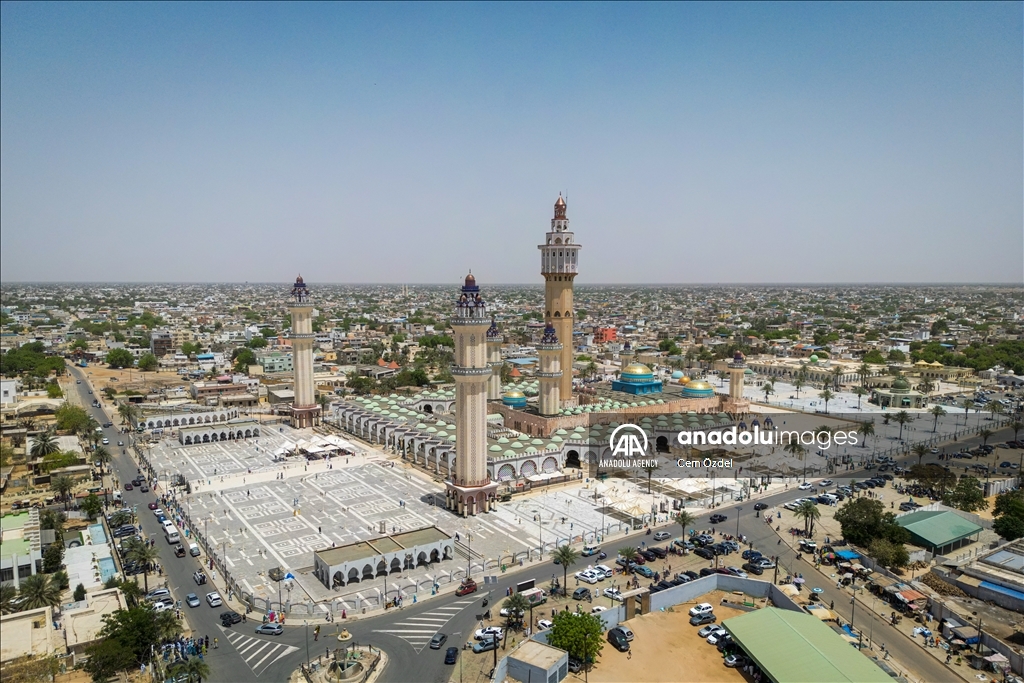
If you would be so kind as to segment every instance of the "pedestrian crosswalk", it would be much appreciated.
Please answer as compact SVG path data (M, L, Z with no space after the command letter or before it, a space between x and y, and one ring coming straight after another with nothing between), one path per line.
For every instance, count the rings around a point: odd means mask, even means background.
M258 637L244 634L236 630L221 627L227 641L233 645L239 654L257 677L271 665L283 657L299 649L298 647L287 645L275 640L276 636L264 636Z
M407 617L385 629L379 629L375 632L388 634L402 639L409 643L417 653L421 652L435 634L453 617L478 599L474 598L461 600L413 616Z

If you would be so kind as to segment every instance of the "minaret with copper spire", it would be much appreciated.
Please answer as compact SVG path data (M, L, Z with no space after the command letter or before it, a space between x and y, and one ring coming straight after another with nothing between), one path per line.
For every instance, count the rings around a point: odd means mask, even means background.
M545 279L545 323L554 328L556 335L562 346L560 361L562 374L559 384L560 398L563 404L572 400L573 337L574 317L573 282L578 270L578 253L581 248L575 241L574 235L569 229L569 222L566 215L567 204L560 194L554 206L554 217L551 221L551 229L546 235L545 243L538 246L542 254L542 274Z

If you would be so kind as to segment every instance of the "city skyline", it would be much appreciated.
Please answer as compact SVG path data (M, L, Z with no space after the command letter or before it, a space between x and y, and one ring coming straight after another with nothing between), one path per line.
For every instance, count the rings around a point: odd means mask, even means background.
M2 5L0 265L6 282L290 282L299 270L311 283L453 284L471 267L489 285L541 285L534 248L559 191L568 198L568 218L587 251L578 286L651 286L929 284L1020 284L1023 280L1021 9L1019 5L628 5L226 6Z

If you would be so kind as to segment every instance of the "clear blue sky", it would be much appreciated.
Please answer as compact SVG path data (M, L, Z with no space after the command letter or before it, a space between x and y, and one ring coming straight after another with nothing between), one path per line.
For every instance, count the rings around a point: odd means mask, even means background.
M0 262L4 281L288 281L299 271L311 282L455 282L471 267L483 283L539 282L539 245L559 191L568 192L570 222L582 245L580 283L849 282L1018 282L1024 281L1022 3L995 4L382 4L115 4L2 3L0 22Z

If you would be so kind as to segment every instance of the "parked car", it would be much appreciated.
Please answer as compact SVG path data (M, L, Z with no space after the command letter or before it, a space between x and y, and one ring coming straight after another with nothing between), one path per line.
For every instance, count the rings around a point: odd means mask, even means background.
M481 628L475 632L474 637L477 640L484 640L490 638L496 638L500 640L503 636L504 631L501 627L495 626Z
M752 574L758 575L762 575L764 570L760 565L752 562L748 562L743 565L743 569Z
M689 616L695 616L705 614L709 614L713 612L713 606L709 603L700 603L689 609Z
M742 551L741 558L745 560L750 560L755 559L762 556L762 552L751 549Z
M475 654L496 650L500 641L494 638L490 638L474 644L472 649Z
M715 645L718 641L718 639L726 635L727 631L721 626L716 625L710 628L712 629L704 636L707 643Z
M609 643L619 651L622 652L627 652L629 649L629 643L624 633L619 628L613 628L608 631L608 636L607 636Z
M767 509L769 507L768 504L764 503L756 503L753 507L755 511L759 511Z
M145 595L145 600L149 601L153 601L165 599L170 599L171 595L169 590L166 588L156 588Z
M709 560L713 560L716 554L712 551L702 547L703 548L698 548L693 552L700 557Z
M729 518L727 516L717 513L710 516L709 521L713 524L717 524L725 521Z
M604 578L612 578L614 574L613 570L609 567L600 563L593 568L595 572L599 572L603 574Z
M621 601L622 600L621 593L618 589L614 588L606 588L603 592L604 596L609 598L609 599Z
M590 589L585 587L580 587L575 589L572 595L572 599L577 600L587 600L592 598L592 594Z
M455 592L456 596L463 596L477 591L477 584L472 579L465 579Z
M543 630L551 628L553 625L553 621L545 619L540 619L537 623L539 629Z
M649 562L653 562L660 558L650 549L640 550L639 553L645 560Z
M278 624L268 623L266 624L262 624L255 629L256 634L280 636L283 632L283 627Z
M748 658L743 655L738 653L734 653L725 657L724 662L727 667L734 668L743 668L749 664Z
M654 574L653 570L646 566L637 566L633 568L633 572L642 576L646 578L653 578Z
M727 572L732 575L741 578L747 578L748 576L746 572L737 567L733 566L726 567Z
M692 616L689 623L694 626L698 626L716 622L716 616L711 613L703 614Z
M573 673L579 673L582 669L582 661L574 657L569 657L568 664L568 670Z
M438 631L431 639L429 643L429 647L436 650L441 648L447 640L447 635Z

